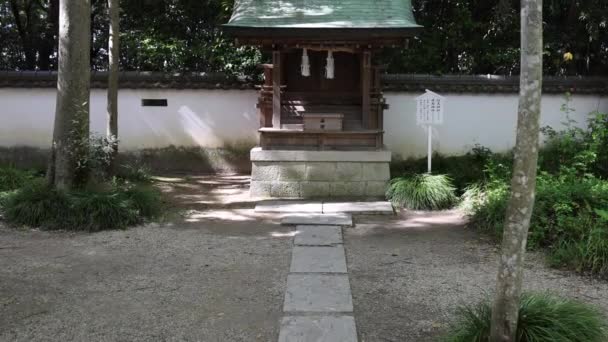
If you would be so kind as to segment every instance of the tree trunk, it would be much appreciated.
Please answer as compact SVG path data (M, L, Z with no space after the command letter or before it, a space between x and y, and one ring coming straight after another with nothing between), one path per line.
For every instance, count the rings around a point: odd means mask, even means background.
M57 98L51 156L49 166L48 179L49 183L59 189L69 190L76 185L77 177L88 152L89 122L90 76L90 0L60 0L60 10L59 29Z
M120 31L119 26L120 0L108 0L108 6L110 19L109 34L109 46L108 50L109 54L108 79L107 110L107 138L112 146L112 151L110 155L108 167L108 174L112 176L115 172L116 157L118 153L118 89L119 55L119 37Z
M542 0L521 0L521 59L520 92L518 113L517 132L511 188L511 193L507 209L502 245L501 256L497 278L497 285L492 315L491 342L514 342L516 337L519 303L521 293L523 268L529 225L534 204L538 153L539 126L542 86Z
M25 59L25 66L27 70L36 70L36 50L33 41L34 32L32 32L32 22L31 20L33 8L33 2L28 2L22 3L16 0L10 0L11 9L15 21L15 25L20 38Z

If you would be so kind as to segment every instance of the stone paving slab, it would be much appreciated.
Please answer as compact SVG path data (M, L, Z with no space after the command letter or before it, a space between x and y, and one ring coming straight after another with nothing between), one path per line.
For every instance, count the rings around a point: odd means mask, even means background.
M372 215L376 214L385 215L393 215L394 211L391 203L387 201L376 201L372 202L323 202L323 213L341 213L364 214Z
M346 226L353 226L352 216L349 214L292 214L284 216L281 220L281 225L323 225Z
M329 246L342 243L342 237L341 228L336 226L320 226L302 225L296 227L296 233L294 243L296 245Z
M292 252L292 258L290 270L291 273L308 273L312 272L327 273L347 273L346 260L343 245L328 247L306 246L295 246Z
M350 316L289 316L282 319L279 338L279 342L357 342L357 335L354 317Z
M313 213L322 214L322 202L300 201L280 201L270 200L268 201L263 201L256 204L255 208L255 212L278 213Z
M319 274L289 274L287 280L287 286L283 311L288 312L353 312L353 307L352 298L349 280L347 274L335 274L331 275Z

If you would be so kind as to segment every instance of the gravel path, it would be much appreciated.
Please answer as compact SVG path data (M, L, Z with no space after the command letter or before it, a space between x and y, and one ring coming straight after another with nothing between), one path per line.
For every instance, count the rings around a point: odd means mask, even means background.
M129 230L89 234L25 231L0 228L0 341L276 341L292 244L286 229L273 224L250 222L209 222L172 227L137 227Z

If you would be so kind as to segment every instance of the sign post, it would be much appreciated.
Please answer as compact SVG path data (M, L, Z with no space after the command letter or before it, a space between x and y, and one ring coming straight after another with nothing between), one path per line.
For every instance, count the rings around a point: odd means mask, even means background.
M421 95L416 98L417 106L417 124L426 128L428 137L427 164L427 172L431 174L432 164L432 131L434 125L441 125L443 122L444 108L445 98L429 90L426 90L425 94Z

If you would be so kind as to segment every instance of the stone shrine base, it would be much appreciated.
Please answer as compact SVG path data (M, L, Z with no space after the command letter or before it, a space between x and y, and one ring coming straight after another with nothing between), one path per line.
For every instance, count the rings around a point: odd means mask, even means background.
M384 197L387 183L390 178L389 164L391 160L391 152L386 150L374 151L303 151L281 150L265 150L258 147L251 150L252 173L250 195L254 197L269 198L304 198L327 197Z

